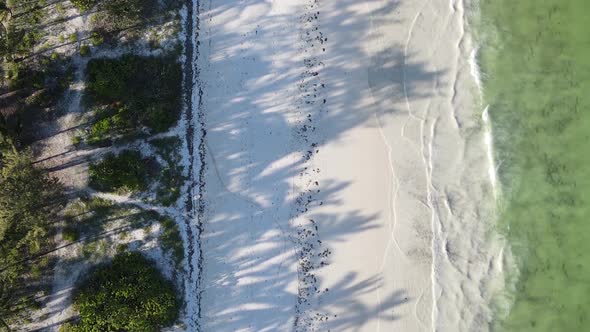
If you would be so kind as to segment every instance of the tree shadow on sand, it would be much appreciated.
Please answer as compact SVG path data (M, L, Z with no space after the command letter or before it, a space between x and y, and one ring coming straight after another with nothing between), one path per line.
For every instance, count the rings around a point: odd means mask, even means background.
M207 210L202 223L203 269L201 291L202 328L206 331L227 331L239 329L258 331L298 330L326 324L334 331L358 330L373 320L396 320L395 309L412 301L403 289L382 296L380 304L372 306L357 300L357 296L375 291L383 284L379 274L365 279L354 273L346 274L327 291L316 272L331 262L327 243L345 241L352 236L381 227L380 216L347 208L339 197L353 183L326 179L320 185L311 179L324 170L313 162L326 143L340 142L352 128L374 126L376 112L383 116L408 111L391 107L382 115L378 104L366 104L366 95L386 95L392 98L427 99L432 96L422 86L432 84L442 72L428 69L423 63L412 61L412 55L405 54L402 46L369 55L356 41L376 39L367 16L372 16L372 25L387 20L398 7L394 2L372 10L359 11L357 2L350 0L339 1L333 8L315 8L310 1L308 14L294 19L292 14L277 13L267 2L249 0L235 4L230 1L204 2L201 11L200 54L199 65L207 134L207 162L205 196ZM348 313L345 317L330 315L321 309L325 306L337 307ZM347 29L347 34L319 35L324 27ZM319 206L330 206L340 213L318 213ZM370 71L380 71L379 77L372 76ZM308 296L302 301L302 287ZM302 286L306 278L314 281ZM324 48L333 48L326 54Z

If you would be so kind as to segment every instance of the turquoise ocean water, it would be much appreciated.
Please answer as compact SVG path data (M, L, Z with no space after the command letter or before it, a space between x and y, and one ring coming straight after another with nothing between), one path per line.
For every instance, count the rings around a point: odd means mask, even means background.
M494 134L494 150L501 192L499 203L498 227L508 240L518 268L506 271L506 278L516 282L506 291L513 304L506 318L496 321L494 329L500 331L590 331L590 0L480 0L477 38L481 46L479 58L482 76L484 102L489 105L489 112Z

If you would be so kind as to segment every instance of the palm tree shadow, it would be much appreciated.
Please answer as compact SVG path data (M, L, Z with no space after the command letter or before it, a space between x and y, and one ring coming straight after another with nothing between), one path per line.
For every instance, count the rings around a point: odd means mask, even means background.
M202 5L201 44L206 46L199 61L204 88L203 107L206 113L207 141L207 180L206 186L207 212L203 225L203 283L201 300L204 329L215 331L246 329L257 331L299 330L307 327L333 331L357 330L374 320L392 321L400 318L395 310L411 301L404 288L384 295L379 304L371 305L361 302L359 297L383 287L381 276L362 277L352 272L345 275L326 292L320 272L323 266L338 263L331 260L329 243L346 241L357 234L381 228L380 214L348 209L339 197L354 183L324 177L323 183L303 180L326 171L313 163L325 145L342 141L354 128L372 126L375 113L387 121L395 121L395 115L406 114L405 103L386 103L393 99L426 100L432 96L426 87L434 84L445 70L433 70L404 52L400 45L371 55L355 41L378 38L371 30L370 15L374 24L387 20L399 5L395 2L367 11L358 11L358 1L345 0L321 9L318 24L306 22L298 33L304 38L326 27L345 29L346 34L323 35L322 42L312 38L313 49L300 48L292 55L293 27L284 22L292 22L291 14L277 14L269 4L254 0L239 3L207 2ZM347 313L346 317L335 317L326 311L328 307ZM366 104L368 94L380 103Z

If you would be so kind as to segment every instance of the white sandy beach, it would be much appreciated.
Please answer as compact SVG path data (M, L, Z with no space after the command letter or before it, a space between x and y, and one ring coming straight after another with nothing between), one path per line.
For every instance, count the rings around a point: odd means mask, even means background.
M465 34L465 12L461 0L442 1L264 0L204 0L200 2L198 80L203 92L200 107L204 115L206 152L203 198L205 209L201 222L202 277L199 289L202 331L485 331L491 318L487 305L492 300L495 278L501 275L501 252L489 229L492 216L493 195L477 86L468 60L473 48Z

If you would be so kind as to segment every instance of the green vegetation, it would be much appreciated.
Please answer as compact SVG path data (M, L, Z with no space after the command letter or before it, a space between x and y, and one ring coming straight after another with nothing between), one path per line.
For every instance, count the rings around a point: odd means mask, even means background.
M13 1L9 2L3 1L0 4L0 59L10 62L31 54L35 45L37 44L43 35L43 30L39 27L44 14L39 5L39 1Z
M35 132L32 127L54 111L58 100L69 83L71 75L69 63L57 55L43 55L42 51L52 46L46 43L40 45L44 32L43 25L46 19L46 13L45 8L48 4L41 0L33 1L15 0L13 1L0 1L0 74L0 112L5 116L7 127L14 139L14 143L19 147L31 141Z
M110 246L110 242L105 239L94 240L85 242L82 249L82 253L84 258L88 261L99 261L104 260L107 255Z
M81 12L90 10L91 35L73 32L67 16L69 2L38 0L0 0L0 332L10 325L21 328L30 322L27 318L51 282L54 259L48 253L55 248L54 237L61 228L62 240L76 248L75 254L61 264L97 263L115 253L124 253L131 242L136 249L137 239L130 236L116 240L106 234L128 232L160 224L163 232L147 234L149 241L157 237L164 250L178 265L183 257L182 241L178 227L172 219L128 205L87 197L71 200L65 209L61 186L43 170L35 168L26 147L47 133L38 128L54 121L64 107L57 107L74 78L74 66L65 54L79 45L80 56L91 56L91 47L107 42L112 46L114 37L131 41L146 29L170 22L172 3L178 8L182 2L175 0L72 0L72 4ZM75 145L94 144L110 144L168 130L177 121L180 110L182 72L175 55L158 58L127 55L119 59L90 60L86 73L88 87L84 97L94 115L89 128L76 130L78 135L72 141ZM139 153L125 151L118 155L109 154L101 161L90 166L91 185L100 190L120 192L146 191L160 169L154 158L142 159ZM131 314L126 326L110 330L151 331L164 324L157 321L177 315L166 311L177 304L172 294L172 303L154 303L146 297L144 314L133 312L129 295L118 304L128 309L117 309L117 313ZM177 200L181 183L179 168L173 161L177 152L166 152L167 159L157 197L171 204ZM89 319L67 327L76 331L103 330L100 315L94 315L95 323ZM59 35L45 36L61 30Z
M82 139L81 136L77 135L76 134L73 138L72 136L72 144L76 146L80 145L82 143Z
M33 140L38 132L38 123L46 119L57 109L57 102L71 81L71 69L68 63L57 56L43 56L39 52L50 47L47 43L40 45L44 32L41 26L46 17L43 8L46 4L42 1L26 1L22 0L6 1L0 0L0 330L8 329L8 324L17 325L23 324L28 311L36 306L37 292L46 290L46 281L51 272L52 261L45 254L52 249L52 237L57 219L56 215L63 203L62 188L56 180L43 171L34 167L31 154L25 147Z
M68 39L70 43L74 43L78 41L78 37L76 32L74 32L69 35Z
M109 230L113 226L110 222L117 222L119 227L128 228L141 227L152 220L150 216L143 212L138 211L130 206L120 205L107 200L95 197L80 197L69 204L65 210L65 221L66 225L63 232L65 238L65 233L71 233L78 239L85 239L85 242L91 241L96 235Z
M159 182L156 191L156 196L158 201L165 206L170 206L176 202L180 196L180 191L185 178L182 174L182 168L180 157L178 150L181 144L180 138L175 137L170 137L166 138L156 139L150 142L155 149L162 157L166 164L159 173Z
M87 142L92 145L99 145L108 144L117 139L132 136L136 129L133 126L132 115L129 108L125 106L115 105L114 106L105 108L99 108L94 111L95 123L91 126L89 134L87 138Z
M18 146L31 142L36 132L33 128L36 124L44 119L57 109L57 103L69 85L73 77L72 69L68 62L64 59L52 57L38 56L39 62L30 64L20 63L8 63L4 65L4 73L7 80L6 92L0 97L0 113L5 115L6 129L14 139L14 143Z
M125 242L129 240L129 235L128 231L145 227L150 227L157 222L162 226L162 232L159 236L159 241L163 249L168 252L177 266L181 263L184 256L183 244L178 226L171 218L161 215L154 211L139 210L130 206L115 204L109 201L95 197L83 197L69 204L65 212L66 220L66 226L63 232L65 238L67 232L73 236L67 240L76 241L82 238L86 238L83 252L89 257L93 255L91 251L100 249L106 251L105 244L92 243L97 239L90 239L96 234L116 228L119 233L119 240ZM123 247L119 244L116 252L121 252Z
M62 202L61 193L62 189L55 178L50 178L42 171L33 167L29 153L20 153L8 150L3 152L0 162L0 266L8 266L16 262L39 252L42 247L41 239L47 232L47 226L53 219L57 210ZM11 277L17 278L19 276L14 273Z
M89 39L90 43L94 46L98 46L102 44L104 41L104 37L97 32L95 31L96 32L92 32L90 37Z
M73 227L74 224L79 225L85 223L91 224L102 223L102 219L105 219L110 216L116 214L113 210L116 206L111 202L102 198L82 196L69 204L65 211L65 216L69 227Z
M184 252L183 243L178 226L170 217L160 217L159 220L162 227L163 231L160 237L160 242L163 248L171 253L173 259L176 265L179 266L184 256Z
M66 241L71 242L77 241L79 238L79 233L77 229L73 227L65 227L62 232L63 239Z
M62 200L62 189L57 180L48 176L44 172L33 167L29 152L18 152L10 143L10 139L3 135L0 130L0 184L0 326L6 325L8 321L19 317L22 312L33 304L32 298L36 285L49 261L45 259L38 259L49 246L48 235L51 230L50 226L56 219L56 213L61 208Z
M181 87L181 72L180 65L172 58L141 57L131 55L127 55L117 59L92 59L88 65L88 77L87 98L89 102L97 107L96 120L91 129L89 143L94 144L133 134L140 134L143 127L152 133L163 132L171 127L178 119L180 107Z
M72 4L78 9L81 11L85 11L90 9L96 4L96 0L71 0Z
M91 51L89 45L88 45L85 44L80 46L80 50L79 51L80 55L86 57L86 56L90 56Z
M123 30L136 30L147 23L154 15L158 13L159 5L157 0L104 0L100 2L99 11L93 19L93 28L97 31L101 31L105 34L110 35L115 34Z
M92 18L91 22L92 30L96 33L100 35L102 39L110 44L115 44L120 37L124 35L126 40L134 40L140 36L140 32L144 31L148 27L162 23L162 19L172 19L172 10L178 10L182 6L183 2L179 0L102 0L97 4L98 11Z
M57 3L55 9L56 7L56 11L61 15L65 14L66 11L62 3Z
M83 196L71 202L66 208L64 213L65 217L65 226L62 233L65 240L67 233L71 233L73 238L78 239L105 231L107 225L106 221L110 218L120 218L125 217L131 213L122 208L118 207L111 202L100 198Z
M74 300L74 306L80 313L80 322L72 324L66 324L61 330L74 332L81 331L118 331L143 332L158 331L162 328L171 325L178 317L179 305L173 285L161 275L151 262L138 253L123 253L117 255L112 262L99 267L93 271L87 279L83 281L78 290Z
M90 185L97 189L113 192L131 192L131 193L143 191L147 189L149 184L149 165L154 163L149 159L142 159L141 154L136 151L127 150L117 155L110 153L102 160L91 165L89 170L90 176Z

